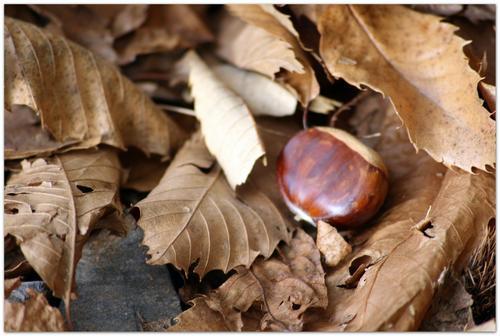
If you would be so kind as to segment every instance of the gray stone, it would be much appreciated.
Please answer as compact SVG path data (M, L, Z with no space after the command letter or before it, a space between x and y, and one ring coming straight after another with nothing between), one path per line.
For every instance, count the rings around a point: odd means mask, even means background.
M76 278L78 298L72 302L71 311L71 318L75 331L141 331L141 322L147 322L162 319L170 319L178 315L181 311L179 299L171 282L170 276L165 266L152 266L145 263L145 249L141 244L143 234L141 229L136 227L132 229L125 238L113 236L106 231L102 231L85 245L82 257L77 267Z

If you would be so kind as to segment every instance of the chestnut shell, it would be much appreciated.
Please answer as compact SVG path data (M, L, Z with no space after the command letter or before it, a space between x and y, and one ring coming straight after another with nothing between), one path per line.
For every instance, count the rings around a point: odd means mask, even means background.
M326 128L312 128L300 132L290 139L279 155L277 165L278 184L285 201L291 210L303 218L313 223L322 220L340 229L351 229L363 226L379 209L383 203L388 189L388 182L387 171L379 155L348 134L351 143L348 147L346 139L336 136ZM344 136L346 132L340 131Z

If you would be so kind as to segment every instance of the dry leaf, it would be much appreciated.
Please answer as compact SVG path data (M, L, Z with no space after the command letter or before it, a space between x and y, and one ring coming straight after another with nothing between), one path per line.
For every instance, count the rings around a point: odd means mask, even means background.
M76 151L46 159L36 159L31 162L23 161L23 170L9 179L5 188L4 232L15 237L26 259L57 297L64 298L67 307L69 307L69 300L75 267L85 236L92 230L98 219L121 208L118 198L118 189L120 178L120 166L116 153L109 149Z
M320 53L332 75L342 78L356 86L366 85L389 96L394 104L398 114L407 127L410 138L417 148L424 149L436 160L450 166L457 166L469 172L473 166L482 169L495 163L495 123L483 107L477 93L477 87L480 77L468 65L462 49L466 42L454 35L455 27L441 22L438 17L422 14L400 6L364 6L332 5L325 8L318 22L318 27L321 34Z
M270 78L274 78L277 73L282 69L301 74L305 72L304 67L297 59L291 45L287 42L278 38L274 35L261 28L246 23L232 16L227 16L222 19L218 41L218 47L217 51L220 56L232 63L241 68L258 72Z
M4 282L4 297L7 298L9 297L11 292L18 287L21 283L21 278L19 277L11 279L5 279Z
M159 182L164 174L169 162L165 162L156 157L147 157L139 151L133 149L119 155L126 174L125 180L121 187L135 190L141 192L148 192L158 185Z
M153 264L164 264L171 263L187 272L193 262L197 262L194 272L198 273L201 277L211 270L218 269L226 272L242 264L248 268L259 254L269 257L280 240L288 240L289 233L286 221L271 200L263 193L256 188L243 192L237 197L225 178L220 167L205 146L200 133L196 133L177 154L157 187L143 200L136 205L139 212L138 224L144 231L143 244L148 245L151 258L147 262Z
M193 48L200 44L213 41L213 36L209 29L190 5L180 4L172 4L168 5L150 5L148 9L148 15L146 20L143 25L136 30L130 38L121 43L125 45L119 49L120 57L120 63L125 64L134 61L137 55L151 53L166 51L182 48Z
M333 267L337 265L348 255L353 251L351 247L338 232L336 228L323 221L319 221L317 224L317 232L316 245L319 250L324 256L326 265Z
M297 100L293 94L277 83L268 78L257 73L243 70L227 65L219 65L213 68L216 75L233 91L242 98L254 116L267 115L277 117L287 116L295 113L297 104Z
M195 52L191 51L186 55L185 60L190 67L189 82L191 86L192 95L195 99L194 107L196 116L201 121L201 127L207 146L211 153L217 157L217 161L224 171L229 183L233 189L245 182L252 169L256 160L265 153L261 140L257 132L255 122L248 108L240 97L226 87L199 57Z
M290 245L282 249L280 256L266 260L258 259L249 270L241 268L219 288L206 297L195 299L193 307L178 316L178 323L169 329L169 331L221 331L228 330L235 331L248 330L244 323L247 312L252 306L258 310L259 324L262 330L300 331L303 324L303 312L310 308L317 307L325 307L327 303L327 294L324 282L324 272L321 265L319 251L315 248L313 239L302 230L298 230ZM201 329L198 323L199 316L211 316L211 323L205 323Z
M33 331L37 332L58 331L63 331L65 330L63 317L58 309L50 306L47 300L43 294L36 292L32 289L28 289L29 298L23 303L4 300L4 330L8 332L22 332Z
M113 47L114 38L108 26L110 23L110 18L103 15L98 9L88 5L28 5L31 9L40 15L46 18L49 22L44 28L54 34L65 36L69 39L83 46L103 58L111 62L115 63L118 57L116 52Z
M134 146L145 152L166 155L180 143L181 130L137 88L119 73L118 69L103 61L94 57L90 52L61 37L47 33L33 25L12 19L5 18L5 60L7 64L5 78L5 101L7 109L15 112L11 107L15 105L26 105L40 115L41 124L62 147L67 142L79 142L70 148L87 148L102 143L124 149L128 146ZM33 150L28 151L6 151L6 159L20 158L32 155ZM13 135L6 134L7 139Z
M308 330L364 331L385 330L401 331L417 329L431 302L439 283L450 268L457 270L464 266L467 259L485 234L488 221L495 216L494 177L482 172L476 175L454 172L433 161L425 153L414 154L395 116L391 113L386 121L378 149L392 174L391 187L385 207L385 211L372 227L357 236L353 246L353 252L335 269L326 276L330 302L326 314L319 320L307 326Z
M287 71L284 75L284 81L296 90L299 96L299 101L305 106L319 94L319 85L316 79L314 71L311 64L309 55L304 51L299 42L298 38L298 34L294 28L289 17L279 12L271 5L228 5L230 12L244 21L252 25L264 30L279 40L288 43L293 51L297 60L303 65L304 72ZM259 47L259 53L268 52ZM289 54L285 56L289 64ZM278 64L282 64L284 59L281 59ZM241 45L234 45L233 48L237 48ZM258 70L254 66L250 70ZM278 48L283 50L283 45ZM230 62L235 62L231 58ZM244 49L248 50L248 46ZM241 64L234 63L239 66Z

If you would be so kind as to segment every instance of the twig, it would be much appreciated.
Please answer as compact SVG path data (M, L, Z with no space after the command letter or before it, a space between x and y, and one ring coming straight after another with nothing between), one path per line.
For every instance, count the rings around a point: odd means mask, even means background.
M158 104L158 106L162 109L178 113L194 117L196 117L195 111L191 109L178 106L166 104Z

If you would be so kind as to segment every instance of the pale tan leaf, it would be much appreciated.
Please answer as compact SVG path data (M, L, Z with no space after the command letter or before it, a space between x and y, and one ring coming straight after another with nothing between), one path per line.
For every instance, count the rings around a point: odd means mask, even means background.
M335 227L332 226L325 222L320 220L317 224L317 230L316 245L320 252L324 255L325 259L325 264L331 267L338 265L344 258L352 252L352 248L351 247L338 232Z
M229 65L219 65L213 68L216 75L232 90L243 99L254 116L267 115L276 117L280 117L294 114L297 104L297 100L293 94L277 83L268 78L257 73L243 70L237 68Z
M30 297L24 303L16 302L4 301L4 330L10 332L29 332L65 331L65 323L60 311L55 307L50 306L44 295L29 289L28 293Z
M228 5L230 12L244 21L259 28L263 29L278 39L287 43L290 45L297 59L304 68L304 73L292 72L286 72L283 79L299 93L299 101L305 106L319 94L319 85L316 79L314 71L311 64L309 55L304 51L299 42L298 38L298 34L294 28L288 16L285 15L276 10L272 5Z
M120 166L116 153L110 149L96 150L77 151L45 159L38 159L31 161L23 161L23 170L9 179L5 188L4 221L4 232L15 237L26 259L57 297L63 298L68 305L75 266L79 256L79 246L100 218L121 209L118 197L118 189L120 178Z
M6 64L5 93L5 104L7 109L15 113L11 107L17 105L27 105L40 116L42 127L48 131L55 140L63 146L70 142L75 143L70 148L86 148L102 143L124 149L128 146L134 146L147 153L167 155L180 144L182 131L133 84L119 73L118 69L100 59L94 57L91 52L61 37L47 33L33 25L12 19L5 18L5 60ZM7 159L27 157L34 151L9 151L5 154ZM6 134L7 138L13 135Z
M489 220L495 216L495 176L482 172L476 175L448 170L423 153L415 155L395 115L390 112L384 126L378 149L391 172L396 171L396 176L392 179L385 212L374 222L372 227L358 235L353 243L353 252L338 266L327 275L329 305L323 317L307 326L307 330L366 331L385 330L400 331L417 329L431 303L439 283L450 268L460 271L478 244L484 237ZM398 168L403 163L406 167Z
M240 265L249 267L258 255L269 257L280 240L288 240L288 224L268 196L256 188L242 191L237 197L226 180L219 165L215 161L206 148L200 133L196 133L177 154L157 187L143 200L136 205L139 212L138 224L144 231L143 244L148 245L151 258L147 262L153 264L165 264L170 263L187 272L193 262L197 262L194 272L202 276L211 270L218 269L226 272Z
M194 51L190 51L185 58L190 67L189 82L191 86L192 94L195 100L194 106L196 117L201 121L201 129L210 152L217 157L217 161L224 171L229 183L233 189L245 182L252 169L256 160L260 158L265 152L253 118L248 108L242 99L227 87L208 67Z
M424 149L437 161L450 166L457 166L469 172L475 167L485 170L486 166L495 164L495 123L483 107L477 93L477 87L480 77L469 66L462 49L466 42L453 34L457 28L441 21L438 17L419 13L401 6L332 5L325 8L318 22L318 27L321 34L320 53L330 73L356 86L366 85L390 97L406 127L411 140L417 148Z
M299 229L289 246L283 248L279 256L266 260L258 259L250 269L239 268L238 273L229 278L221 287L204 297L195 299L193 307L178 316L178 323L168 331L186 331L199 330L197 326L199 316L212 316L212 322L203 325L203 331L220 331L229 330L234 331L249 330L245 323L247 312L252 307L254 315L259 315L259 320L260 329L265 330L298 331L302 329L304 311L310 308L327 306L327 293L324 281L324 272L321 265L319 252L315 247L313 239L303 231Z
M255 26L247 24L240 20L234 17L227 17L222 21L218 40L218 47L217 51L220 56L237 66L241 68L258 72L270 78L274 78L277 73L282 69L292 72L304 73L304 67L296 58L291 45L287 42L279 39L274 35L269 33L265 30Z

